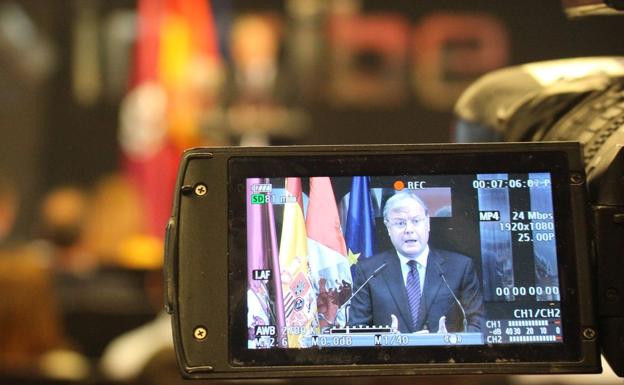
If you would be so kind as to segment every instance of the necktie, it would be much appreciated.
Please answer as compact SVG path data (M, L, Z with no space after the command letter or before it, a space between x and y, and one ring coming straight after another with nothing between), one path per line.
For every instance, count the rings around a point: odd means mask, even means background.
M420 280L416 261L412 260L407 263L411 270L408 273L406 283L406 287L409 305L412 317L412 327L413 331L416 331L418 320L420 306L421 296Z

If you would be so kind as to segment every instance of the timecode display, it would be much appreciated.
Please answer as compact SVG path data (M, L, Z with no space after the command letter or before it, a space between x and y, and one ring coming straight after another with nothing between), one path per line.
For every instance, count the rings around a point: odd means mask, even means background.
M511 287L496 287L495 292L497 296L507 296L511 295L516 296L520 296L551 295L559 295L559 287L555 286L530 286L526 287L522 286L513 286Z
M541 188L539 187L547 188L551 188L551 181L547 179L492 179L490 180L474 180L472 183L472 187L476 189L495 189L508 188L512 189L519 188Z

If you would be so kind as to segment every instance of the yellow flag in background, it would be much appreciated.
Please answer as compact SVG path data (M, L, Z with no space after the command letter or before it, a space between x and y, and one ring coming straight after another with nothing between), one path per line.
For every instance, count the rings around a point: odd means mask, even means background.
M279 254L287 331L288 347L301 347L301 340L303 336L303 331L319 333L318 326L316 296L311 283L308 258L306 226L303 212L301 182L301 178L287 178L286 183L287 194L294 201L288 201L284 206L284 212Z
M164 9L160 37L159 66L159 77L168 95L168 134L174 144L181 149L200 145L200 128L201 116L213 108L216 102L218 84L221 73L221 66L213 17L210 3L205 0L164 0Z

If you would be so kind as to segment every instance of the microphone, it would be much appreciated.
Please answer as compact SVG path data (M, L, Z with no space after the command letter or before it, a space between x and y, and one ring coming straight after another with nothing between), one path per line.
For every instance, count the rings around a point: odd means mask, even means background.
M350 304L351 300L366 286L368 282L376 276L386 267L388 263L386 262L381 265L376 269L373 272L355 292L338 308L336 312L336 316L332 325L335 325L336 320L340 311ZM345 317L346 325L348 325L348 319L349 318ZM324 316L323 314L323 318L325 318Z
M465 310L461 303L448 283L439 264L436 263L437 269L438 267L439 274L443 281L446 287L447 287L453 298L458 305L462 313L463 319L463 333L467 332L467 320Z

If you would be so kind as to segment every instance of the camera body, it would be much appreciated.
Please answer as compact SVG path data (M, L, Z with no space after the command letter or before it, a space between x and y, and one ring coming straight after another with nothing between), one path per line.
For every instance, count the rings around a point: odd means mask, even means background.
M257 148L202 148L185 151L180 167L172 217L166 229L166 307L173 316L174 341L182 374L189 378L246 378L479 373L590 373L600 371L592 259L590 240L578 234L589 234L585 174L580 145L572 142L436 145L304 146ZM417 314L408 315L413 295L402 281L398 262L419 241L428 255L422 274ZM399 207L384 209L398 195L416 196L426 213L413 216Z
M624 243L624 109L624 57L590 57L547 61L506 68L487 74L468 88L455 107L457 119L456 132L458 141L543 141L578 140L582 147L586 174L591 223L594 230L590 237L596 256L596 289L597 317L599 321L599 338L603 354L616 374L624 377L624 296L623 267L619 259ZM495 99L490 95L501 95Z

